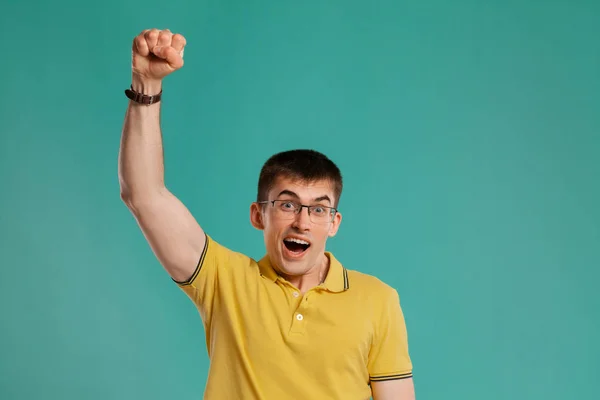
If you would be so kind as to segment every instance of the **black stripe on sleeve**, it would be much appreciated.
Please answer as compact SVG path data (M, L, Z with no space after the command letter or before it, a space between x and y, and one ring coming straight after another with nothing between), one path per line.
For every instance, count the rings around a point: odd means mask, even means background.
M344 290L348 290L349 288L349 283L348 274L346 268L343 269L344 286Z
M208 246L209 242L209 237L208 237L205 232L205 242L204 247L201 253L199 260L193 273L187 280L183 281L178 281L172 278L173 281L178 284L183 286L191 284L195 279L200 271L206 256Z
M405 379L413 377L412 372L408 372L410 373L398 374L385 375L371 376L370 379L373 382L375 382L393 380Z

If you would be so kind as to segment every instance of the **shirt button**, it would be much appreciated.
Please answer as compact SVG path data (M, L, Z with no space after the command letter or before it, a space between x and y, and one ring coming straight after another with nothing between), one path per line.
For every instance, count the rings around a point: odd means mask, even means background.
M302 321L303 319L303 315L301 314L297 314L296 318L298 321Z
M293 292L293 296L297 298L299 295L299 293L297 292Z

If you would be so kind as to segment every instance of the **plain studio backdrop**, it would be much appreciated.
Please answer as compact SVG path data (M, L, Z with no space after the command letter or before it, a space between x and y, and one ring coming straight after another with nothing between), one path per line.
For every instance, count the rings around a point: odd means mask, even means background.
M264 254L262 235L248 223L249 205L255 198L259 168L271 153L292 148L313 148L324 152L340 165L346 184L340 207L344 217L340 233L328 246L347 267L373 274L398 289L406 318L418 400L529 400L596 399L599 371L600 186L600 3L596 1L333 1L101 1L9 2L2 6L0 124L0 398L4 400L43 399L80 400L201 398L209 365L201 320L192 303L172 282L156 260L132 216L120 200L117 167L119 141L127 100L123 91L130 83L131 39L146 27L169 28L186 36L185 67L164 83L163 116L167 184L214 238L231 248L257 258Z

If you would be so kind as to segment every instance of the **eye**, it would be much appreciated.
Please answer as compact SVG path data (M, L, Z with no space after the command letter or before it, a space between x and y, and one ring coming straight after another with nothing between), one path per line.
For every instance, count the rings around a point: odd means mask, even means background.
M326 213L326 209L323 207L319 206L315 206L312 210L313 213L318 214L322 214Z
M281 208L285 210L292 210L296 208L294 203L289 201L285 202L285 201L281 203Z

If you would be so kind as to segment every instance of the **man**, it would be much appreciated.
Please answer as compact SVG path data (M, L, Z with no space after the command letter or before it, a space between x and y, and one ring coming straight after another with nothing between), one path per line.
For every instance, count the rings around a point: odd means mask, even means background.
M352 400L414 400L411 362L408 351L406 330L397 292L374 277L347 269L325 248L327 238L335 235L343 218L337 208L342 189L342 177L336 165L317 151L297 150L276 154L267 161L260 172L257 199L249 208L252 226L263 231L267 255L257 260L226 248L205 233L184 205L165 187L160 122L160 99L163 78L183 66L184 36L165 30L150 29L140 33L133 41L131 88L125 92L130 99L124 123L119 158L119 174L122 199L135 217L154 253L171 277L196 305L203 320L211 365L204 396L211 400L257 399L278 400L322 400L329 399Z

